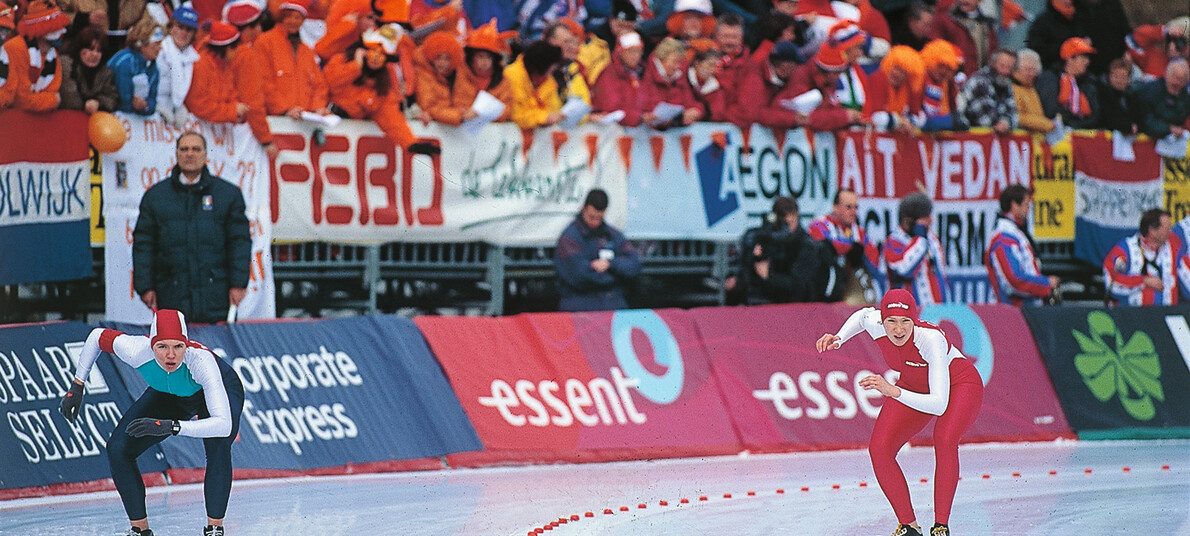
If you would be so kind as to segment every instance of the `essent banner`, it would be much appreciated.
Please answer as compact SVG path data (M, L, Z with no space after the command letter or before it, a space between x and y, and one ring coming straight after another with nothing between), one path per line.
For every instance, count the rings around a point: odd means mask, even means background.
M814 343L823 333L834 333L856 309L845 305L796 304L738 308L704 308L691 311L702 337L732 419L748 449L759 450L817 449L866 446L884 398L879 393L862 389L857 382L869 374L880 374L893 381L895 374L887 366L877 345L863 332L836 350L818 354ZM925 307L922 317L939 325L979 370L986 387L981 414L965 437L969 440L1046 440L1071 434L1035 348L1019 342L1028 330L1017 309L1006 306L949 304ZM931 427L918 436L928 438Z
M741 446L732 426L691 315L681 310L627 310L614 312L569 314L532 314L495 318L448 318L424 316L415 319L437 357L483 443L485 452L451 457L452 465L505 461L590 461L735 453Z

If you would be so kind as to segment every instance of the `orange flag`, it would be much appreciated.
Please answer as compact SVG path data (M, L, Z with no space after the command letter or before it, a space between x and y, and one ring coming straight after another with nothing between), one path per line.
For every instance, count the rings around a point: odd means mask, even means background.
M665 139L659 135L654 135L650 137L650 144L652 152L654 166L657 171L660 171L662 158L664 153Z
M634 139L630 136L620 136L618 142L620 153L626 169L631 170L631 156Z
M535 133L535 129L522 129L523 146L522 147L522 155L525 160L527 160L527 156L530 149L533 143Z
M597 155L599 136L600 135L592 133L587 135L585 138L586 145L589 153L588 156L588 170L593 170L593 165Z
M568 134L564 131L560 130L556 130L551 133L553 145L553 160L556 165L561 148L568 140Z
M690 170L690 155L692 135L688 134L682 134L679 139L685 169L688 173Z

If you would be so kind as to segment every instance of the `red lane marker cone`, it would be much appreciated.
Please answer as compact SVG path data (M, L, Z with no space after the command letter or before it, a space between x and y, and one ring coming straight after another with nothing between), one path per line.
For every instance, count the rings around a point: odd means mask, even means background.
M1048 471L1048 474L1052 476L1057 474L1057 471L1052 469Z
M776 491L777 494L784 494L785 492L786 491L782 488L778 488Z
M832 489L837 490L841 488L840 484L832 484Z
M926 483L928 482L928 478L923 477L919 479L921 483Z
M990 479L990 474L984 473L983 475L982 473L982 478L985 479Z
M1012 476L1018 478L1022 476L1020 472L1014 472L1013 471Z
M578 521L581 519L579 515L575 514L572 514L570 517L570 521ZM587 517L591 517L593 516L589 516Z
M750 496L755 496L756 494L756 492L754 491L747 491L747 495Z
M866 481L862 481L860 482L859 483L859 487L864 488L868 486L868 484Z
M639 508L637 509L646 509L647 507L648 506L644 503L639 503L637 507Z
M610 515L614 513L611 508L605 508L603 512L606 515Z
M1093 472L1092 469L1093 468L1086 468L1084 471L1085 474L1090 474Z
M1124 466L1122 469L1123 472L1130 472L1131 470L1132 469L1128 466Z
M802 492L807 492L809 491L809 487L808 486L804 486L800 488Z
M588 511L584 513L584 517L588 517L589 518L594 517L594 512L590 511Z
M701 501L708 501L708 497L705 495L703 495L699 497L700 502Z
M1162 465L1161 469L1164 470L1170 470L1170 465L1166 464L1164 465Z
M690 502L688 498L681 498L680 500L680 504L689 504L689 502Z
M668 506L668 501L664 500L660 500L659 502L659 506Z
M730 493L724 493L723 496L723 498L728 499L732 498L732 494Z
M618 509L622 512L626 512L630 510L629 509L628 506L622 506Z

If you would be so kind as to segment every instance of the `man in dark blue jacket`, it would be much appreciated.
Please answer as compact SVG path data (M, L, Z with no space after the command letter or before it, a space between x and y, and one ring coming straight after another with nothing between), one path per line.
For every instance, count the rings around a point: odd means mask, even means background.
M607 193L601 189L594 189L589 192L577 217L563 232L556 245L555 260L561 298L558 310L570 312L623 309L627 307L623 289L635 280L641 270L640 257L634 246L626 240L623 234L605 222L604 217L609 201Z
M1190 113L1190 95L1187 91L1187 86L1190 82L1190 66L1185 59L1176 58L1170 61L1163 78L1147 82L1136 88L1136 101L1139 105L1138 122L1141 132L1153 138L1162 138L1170 135L1179 136L1185 131Z
M142 198L133 237L133 287L150 309L177 309L193 321L211 323L226 319L229 305L238 305L246 293L250 267L251 241L243 194L235 185L210 173L207 167L207 149L205 137L196 132L187 132L177 140L177 164L166 179L150 188Z

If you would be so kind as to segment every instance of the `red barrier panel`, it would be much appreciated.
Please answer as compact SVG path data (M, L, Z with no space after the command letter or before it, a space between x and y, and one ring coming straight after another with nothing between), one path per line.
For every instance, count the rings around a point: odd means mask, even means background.
M883 374L887 369L878 348L866 334L859 334L838 350L818 355L813 344L824 333L834 333L855 309L847 306L806 304L737 308L705 308L691 311L704 340L731 416L747 449L762 451L856 447L865 446L883 398L877 393L864 391L857 386L858 379L873 372ZM951 305L926 308L922 316L939 324L974 363L986 381L984 408L965 441L1014 440L1044 440L1073 436L1057 402L1056 396L1019 310L999 305L979 306ZM917 437L919 443L929 443L930 427Z
M447 455L451 465L475 465L508 462L597 461L735 453L742 449L710 370L706 353L689 312L676 310L641 310L582 314L537 314L498 318L419 317L414 320L425 335L483 443L485 451Z

